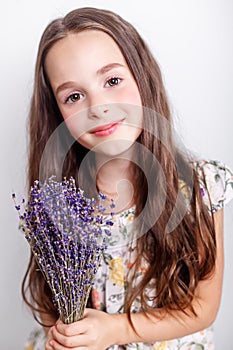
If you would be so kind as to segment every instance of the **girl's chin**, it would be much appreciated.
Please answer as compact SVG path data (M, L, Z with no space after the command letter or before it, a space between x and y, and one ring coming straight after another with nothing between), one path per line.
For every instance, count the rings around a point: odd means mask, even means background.
M90 150L94 152L98 155L104 155L108 157L116 157L121 155L130 154L130 152L129 152L131 148L134 143L133 141L125 140L119 140L115 141L107 141L95 146Z

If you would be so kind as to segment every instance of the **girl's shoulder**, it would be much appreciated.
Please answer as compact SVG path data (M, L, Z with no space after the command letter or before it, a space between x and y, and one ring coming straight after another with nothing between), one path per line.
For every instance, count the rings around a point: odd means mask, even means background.
M233 173L231 169L227 165L220 161L216 160L202 160L198 161L194 161L193 164L194 167L197 172L201 191L204 201L208 207L210 211L214 212L220 209L232 199L233 199Z

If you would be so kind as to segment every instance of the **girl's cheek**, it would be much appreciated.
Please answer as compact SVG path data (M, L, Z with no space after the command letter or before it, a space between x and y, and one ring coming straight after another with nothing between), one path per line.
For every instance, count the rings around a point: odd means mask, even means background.
M62 116L65 121L71 117L74 113L74 111L73 111L69 108L59 107L60 113L61 111Z
M64 120L66 120L75 115L79 113L80 112L80 108L78 108L76 103L68 103L64 104L58 103L59 110Z
M133 87L135 88L132 88L125 90L122 93L120 97L121 101L122 102L130 104L142 106L141 99L137 86Z
M88 132L88 126L85 120L85 116L82 115L82 113L78 114L77 112L75 115L68 116L68 115L63 117L66 125L71 134L76 140L80 138L81 136L87 132Z

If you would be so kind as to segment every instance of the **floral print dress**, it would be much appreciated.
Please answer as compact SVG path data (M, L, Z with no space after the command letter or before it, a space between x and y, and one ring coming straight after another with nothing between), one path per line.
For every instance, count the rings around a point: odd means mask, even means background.
M91 296L94 308L105 311L109 313L119 313L123 312L123 308L127 285L126 277L133 262L133 253L132 234L135 211L135 206L125 211L115 215L114 220L115 220L114 229L107 249L104 255L104 259L102 265L97 273ZM210 197L211 205L204 181L200 180L200 187L204 201L210 212L215 212L219 210L233 198L233 175L230 169L218 161L203 161L195 163L198 173L203 169L206 183ZM129 350L214 350L213 331L212 327L199 332L177 339L167 341L157 342L153 344L143 343L133 343L122 346L115 345L110 347L109 350L120 350L124 349ZM44 350L45 344L45 337L42 329L33 331L30 336L25 350ZM135 283L139 282L146 268L142 266L139 271L137 271ZM140 309L140 300L135 300L132 306L132 312L138 312ZM180 187L184 196L188 196L187 189L184 183L180 180Z

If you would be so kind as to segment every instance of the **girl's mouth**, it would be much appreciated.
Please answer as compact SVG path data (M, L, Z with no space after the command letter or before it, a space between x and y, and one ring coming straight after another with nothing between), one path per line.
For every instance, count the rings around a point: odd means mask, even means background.
M96 136L101 137L110 135L114 133L118 128L122 121L118 121L118 122L108 124L98 127L90 132L90 133L95 135Z

